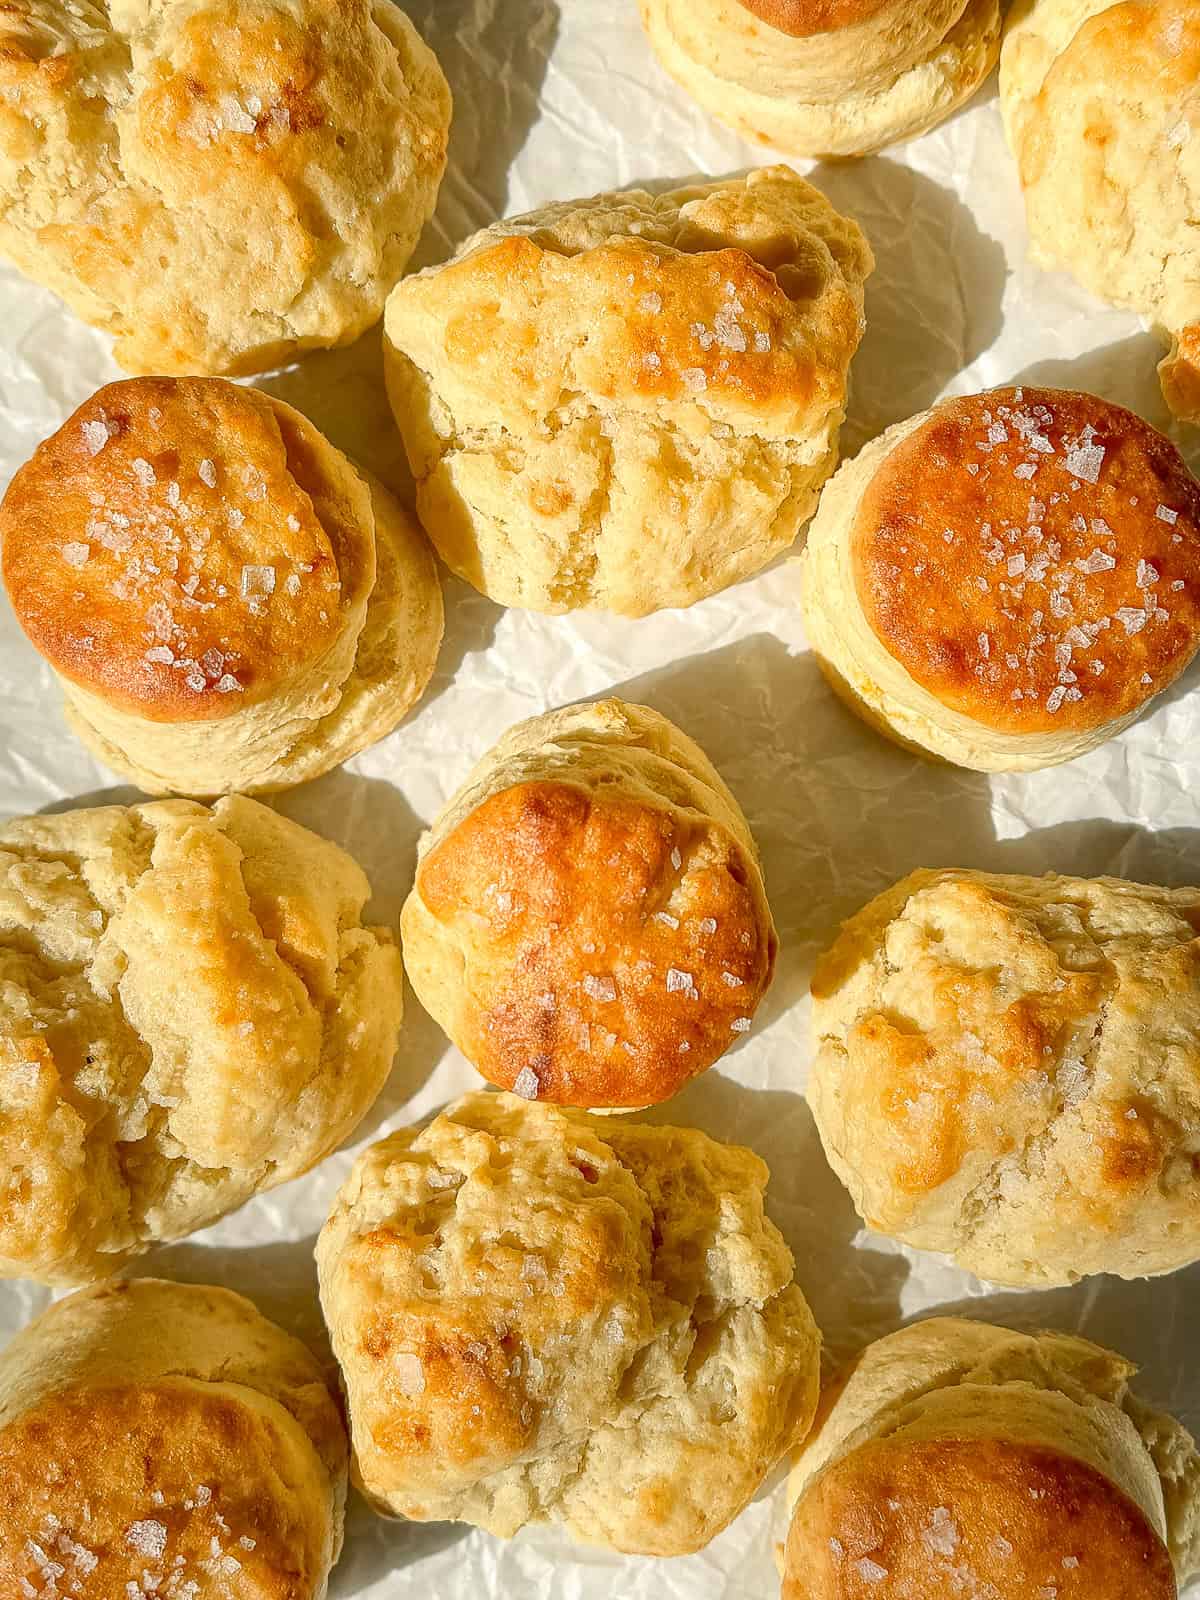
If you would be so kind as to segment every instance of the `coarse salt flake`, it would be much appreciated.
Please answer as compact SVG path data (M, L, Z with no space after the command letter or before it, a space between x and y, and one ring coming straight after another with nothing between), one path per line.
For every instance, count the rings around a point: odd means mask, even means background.
M1164 505L1161 504L1156 507L1156 515L1157 519L1169 525L1173 525L1177 523L1178 519L1178 512Z
M612 1002L618 997L615 983L610 976L599 976L588 974L583 978L582 985L585 993L595 1000L602 1002Z
M749 1031L751 1024L751 1018L744 1016L733 1019L731 1026L731 1031L738 1033L743 1033Z
M106 446L111 436L108 424L104 421L86 421L80 426L85 446L90 455L97 456Z
M666 981L666 988L669 993L690 991L693 987L693 978L691 973L672 967L667 970Z
M536 1073L531 1067L525 1066L518 1074L513 1085L513 1092L522 1098L532 1101L537 1099L540 1089L540 1083Z
M162 1556L166 1548L168 1531L164 1525L154 1520L143 1520L131 1524L125 1531L125 1542L139 1553L156 1560Z
M73 567L80 568L86 564L90 555L90 546L85 543L73 541L62 545L61 552L63 560Z
M214 461L209 458L205 458L200 461L198 468L198 474L202 482L211 488L215 488L217 484L217 469Z
M256 595L269 595L274 592L276 576L274 567L270 566L247 564L241 568L241 596L245 598Z
M1104 447L1090 442L1082 442L1069 449L1065 458L1066 470L1075 477L1093 484L1097 483L1106 453Z

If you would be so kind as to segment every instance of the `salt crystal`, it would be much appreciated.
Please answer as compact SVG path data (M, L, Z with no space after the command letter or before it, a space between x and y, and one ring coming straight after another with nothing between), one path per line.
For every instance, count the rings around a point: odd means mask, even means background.
M218 103L224 126L231 132L246 134L256 133L257 125L255 118L248 113L241 103L234 95L226 93L219 96Z
M996 1534L992 1540L992 1546L995 1552L1003 1558L1007 1558L1011 1556L1014 1548L1011 1542L1002 1535Z
M224 668L224 653L217 648L209 648L200 659L200 665L209 677L218 678L222 675Z
M516 1078L513 1085L513 1092L522 1098L532 1101L537 1099L540 1091L540 1083L536 1072L528 1066L521 1069Z
M717 924L716 920L710 917L705 917L699 920L698 925L699 931L706 935L713 935L717 930Z
M738 1033L747 1032L751 1026L751 1019L748 1017L740 1017L735 1019L731 1024L731 1031Z
M1136 579L1138 588L1146 589L1151 588L1159 579L1160 573L1153 565L1143 560L1138 560Z
M678 848L673 848L670 855L671 867L678 872L682 866L682 858Z
M840 1540L831 1536L829 1542L830 1548L832 1552L836 1557L841 1558L844 1554L844 1546Z
M217 682L215 686L218 693L229 693L241 690L242 686L237 678L230 674L224 674Z
M988 633L984 632L979 634L977 642L981 653L985 660L989 658L990 654L990 639Z
M757 353L768 353L772 348L771 339L769 333L761 330L755 332L754 337L754 348Z
M144 458L138 457L133 460L132 469L142 487L147 488L152 486L156 481L156 473L152 464Z
M679 920L669 913L660 911L653 914L651 920L662 924L672 929L678 929L679 925Z
M690 1043L685 1040L680 1043L678 1047L678 1053L686 1053L690 1051Z
M1145 626L1148 620L1148 615L1145 610L1128 607L1121 607L1115 613L1116 619L1123 624L1127 636L1131 636L1141 631Z
M922 1539L928 1549L934 1553L949 1557L953 1556L960 1542L959 1530L947 1507L940 1506L933 1509L929 1525L922 1530Z
M244 524L245 518L245 514L239 508L231 507L226 511L227 519L231 527L238 529Z
M255 595L269 595L274 592L276 575L274 567L248 564L241 568L241 596L245 598Z
M666 983L667 992L689 992L693 987L693 978L691 973L672 967L667 970Z
M693 393L699 393L707 390L707 378L703 370L698 368L688 368L681 371L681 377L685 386Z
M1086 574L1092 575L1115 568L1117 562L1113 556L1097 548L1093 550L1089 556L1075 562L1076 567Z
M153 1520L143 1520L132 1524L125 1531L125 1541L138 1552L152 1559L160 1559L165 1550L167 1541L167 1527Z
M855 1563L857 1571L865 1582L875 1584L883 1582L888 1577L888 1570L868 1557L863 1557Z
M89 454L95 458L106 446L111 436L107 421L87 421L80 425L85 446Z
M409 1397L416 1397L424 1392L426 1385L425 1373L421 1360L412 1352L399 1352L394 1359L395 1372L402 1393Z
M725 348L738 353L744 353L747 348L747 340L744 332L734 317L731 308L722 307L714 319L714 331L718 342Z
M734 988L743 986L744 980L732 972L726 971L722 971L722 980L729 988Z
M84 543L72 541L65 544L61 548L61 553L63 560L73 567L80 568L86 564L90 555L90 547Z
M1059 684L1051 692L1046 703L1046 710L1053 715L1058 712L1066 696L1066 689Z
M613 1002L617 997L616 985L610 976L599 977L588 973L583 979L582 984L585 993L592 998L602 1002Z
M1009 577L1019 577L1025 571L1026 559L1024 555L1018 552L1008 558L1007 571Z
M203 673L197 672L187 674L185 681L187 687L197 693L204 691L207 686L207 680Z
M198 474L202 482L211 488L215 488L217 484L217 469L214 461L208 458L204 458L200 462L198 468Z
M979 464L973 462L967 464L966 469L969 475L973 476L977 476L980 470Z
M1178 519L1178 512L1160 503L1156 509L1156 517L1163 522L1169 525L1173 525L1177 523Z
M1035 474L1037 470L1037 464L1032 462L1020 463L1014 470L1014 476L1023 480L1031 479Z
M166 495L168 502L172 508L179 508L181 504L181 492L179 484L175 481L171 481L167 486Z
M1062 1565L1064 1569L1071 1570L1078 1568L1080 1564L1078 1558L1074 1556L1067 1556L1062 1559Z
M1148 674L1143 674L1139 682L1144 686L1150 686L1153 681L1152 677Z
M1075 477L1092 484L1097 483L1106 453L1104 447L1090 443L1080 443L1068 450L1065 459L1066 469Z

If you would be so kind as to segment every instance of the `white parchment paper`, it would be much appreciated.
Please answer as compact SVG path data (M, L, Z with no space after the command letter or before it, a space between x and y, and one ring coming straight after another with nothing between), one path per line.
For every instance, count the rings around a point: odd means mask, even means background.
M417 837L478 756L514 721L571 700L612 691L656 706L701 742L741 800L760 844L783 949L778 977L751 1034L659 1115L753 1145L771 1167L770 1208L796 1253L798 1273L835 1357L931 1308L961 1309L1016 1325L1080 1329L1142 1363L1141 1391L1200 1430L1200 1268L1142 1285L1098 1278L1066 1292L998 1292L947 1265L865 1233L825 1162L803 1097L809 1054L807 984L814 958L844 916L914 866L946 864L1029 872L1109 873L1169 883L1200 882L1200 670L1193 670L1122 738L1065 769L993 779L931 766L884 743L842 709L820 681L799 622L794 565L789 562L693 609L636 622L504 612L454 580L447 583L448 633L435 684L404 727L348 767L277 800L280 810L345 845L371 874L376 917L394 922L411 879ZM866 228L880 262L867 294L869 330L856 362L846 451L941 396L1018 380L1091 388L1167 425L1154 375L1158 346L1131 318L1098 305L1068 280L1030 267L1016 177L1003 140L993 81L970 108L932 135L866 163L820 166L814 179ZM442 60L457 100L450 171L417 264L440 260L461 237L503 213L633 183L725 174L765 159L712 122L654 64L630 0L409 0L408 10ZM699 1556L655 1563L578 1549L556 1530L530 1530L507 1545L455 1526L388 1524L354 1501L333 1595L348 1600L759 1600L775 1594L779 1483ZM353 1144L308 1177L261 1198L208 1232L144 1259L144 1271L234 1286L291 1329L320 1344L312 1243L357 1147L427 1112L479 1081L410 996L395 1074ZM0 269L0 483L98 385L119 375L103 339L73 320L49 294ZM133 798L66 733L51 678L0 603L0 815ZM403 491L408 477L382 392L378 329L350 350L317 356L262 383L306 411L339 443ZM0 1340L47 1302L46 1290L0 1285ZM1200 434L1177 440L1200 466Z

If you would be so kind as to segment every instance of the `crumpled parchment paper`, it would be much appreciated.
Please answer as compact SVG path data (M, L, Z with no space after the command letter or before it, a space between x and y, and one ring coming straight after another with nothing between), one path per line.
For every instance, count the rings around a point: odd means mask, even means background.
M809 1057L807 984L814 959L842 918L914 866L942 864L1021 872L1110 873L1168 883L1200 882L1200 668L1192 671L1122 738L1064 769L991 779L933 766L885 744L839 706L820 680L800 626L795 565L789 562L693 609L630 622L589 614L556 619L500 609L454 580L447 582L448 633L436 679L416 713L394 735L347 767L276 801L282 811L346 846L372 876L375 916L394 922L411 879L417 837L478 756L514 721L571 700L611 692L653 704L701 742L741 800L759 842L783 947L778 977L752 1032L701 1080L656 1114L751 1144L771 1165L770 1210L786 1234L833 1360L913 1316L944 1307L1024 1326L1080 1330L1142 1363L1141 1392L1200 1430L1200 1268L1144 1284L1101 1279L1045 1294L997 1291L944 1263L866 1234L824 1160L803 1095ZM863 163L818 166L814 180L865 227L878 257L844 444L847 451L941 396L1019 380L1094 389L1166 426L1154 372L1159 347L1135 322L1026 262L1023 212L991 81L971 107L926 138ZM656 67L631 0L408 0L408 10L442 60L457 100L450 170L416 265L439 261L467 233L504 213L633 183L725 174L769 159L718 127ZM782 1524L780 1474L744 1516L701 1555L669 1561L623 1559L575 1547L556 1529L530 1530L507 1545L457 1526L386 1523L355 1499L332 1596L362 1600L759 1600L778 1591L772 1546ZM395 1074L349 1150L200 1235L145 1258L139 1270L233 1286L297 1333L321 1343L311 1246L357 1147L477 1084L475 1075L410 996ZM0 483L94 388L118 375L104 339L70 317L51 294L0 268ZM0 603L0 815L133 799L64 729L52 680ZM378 328L349 350L318 355L261 383L309 413L336 441L403 492L409 480L381 386ZM48 1292L23 1283L0 1285L0 1340L47 1302ZM1200 466L1200 434L1183 430L1177 441Z

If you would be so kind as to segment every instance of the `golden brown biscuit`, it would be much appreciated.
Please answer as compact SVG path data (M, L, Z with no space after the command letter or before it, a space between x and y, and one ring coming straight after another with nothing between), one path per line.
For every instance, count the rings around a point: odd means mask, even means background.
M17 472L0 507L4 581L23 629L63 682L69 718L82 739L110 765L151 791L205 795L278 789L314 777L387 734L418 699L433 671L442 633L442 599L433 559L419 531L381 484L369 484L302 415L273 397L220 380L157 378L108 384L87 402Z
M1196 1159L1200 1048L1200 889L1167 890L1110 879L1032 878L952 870L912 874L851 919L815 971L813 1025L818 1047L808 1095L828 1157L870 1225L924 1249L940 1251L986 1279L1017 1285L1063 1284L1102 1271L1132 1278L1170 1272L1200 1257L1200 1162Z
M993 67L999 50L1001 19L999 0L640 0L641 14L650 42L665 69L712 114L753 142L802 156L860 156L916 135L942 121L975 93Z
M1026 388L953 399L887 432L841 469L825 493L803 557L803 605L808 635L835 689L869 722L899 742L979 770L1028 770L1072 759L1122 731L1149 700L1176 680L1200 646L1200 490L1172 444L1137 416L1092 395Z
M1052 1333L1030 1336L976 1322L941 1317L911 1326L868 1347L852 1369L826 1417L803 1450L791 1484L796 1506L785 1557L784 1600L960 1600L964 1596L1017 1600L1175 1600L1180 1582L1200 1565L1200 1461L1190 1436L1172 1418L1147 1410L1127 1389L1133 1365L1084 1339Z
M1195 349L1200 323L1200 247L1195 222L1200 203L1200 8L1187 0L1017 0L1007 23L1001 66L1001 108L1024 190L1033 257L1040 265L1068 269L1095 295L1148 317L1174 348L1160 369L1167 403L1181 416L1200 421L1200 376Z
M148 0L111 6L90 0L9 0L0 11L0 247L25 273L59 293L79 316L116 336L115 356L128 371L211 374L262 371L309 349L348 343L376 321L432 210L445 164L451 95L437 63L399 7L384 0Z
M466 242L451 262L405 279L388 300L385 353L389 394L415 476L420 517L446 564L492 599L549 613L592 607L634 616L693 603L756 572L793 543L833 465L846 400L848 367L863 333L863 284L874 262L859 228L786 167L655 196L636 190L561 204L496 225Z
M0 1591L6 1596L83 1596L91 1600L322 1600L342 1543L348 1448L340 1415L316 1362L304 1346L264 1319L249 1302L226 1290L147 1279L84 1290L53 1306L7 1345L0 1358Z
M579 1540L631 1553L673 1556L701 1549L743 1509L782 1454L807 1433L816 1406L820 1337L793 1274L792 1254L762 1210L767 1168L750 1152L687 1129L642 1126L527 1103L511 1095L468 1095L425 1127L395 1134L361 1156L317 1242L322 1302L348 1392L357 1481L381 1509L415 1519L466 1521L508 1538L528 1523L558 1522Z
M74 1284L101 1278L158 1241L176 1239L207 1225L255 1195L310 1170L348 1135L373 1103L390 1070L402 1009L402 966L390 931L360 925L370 885L356 864L336 847L255 802L231 796L210 809L182 800L17 819L0 827L0 1275Z
M421 843L416 881L401 918L406 971L421 1002L486 1078L529 1098L591 1107L638 1107L666 1100L718 1058L747 1029L773 974L777 943L754 843L740 808L698 746L650 709L611 700L568 708L519 724L481 761Z

